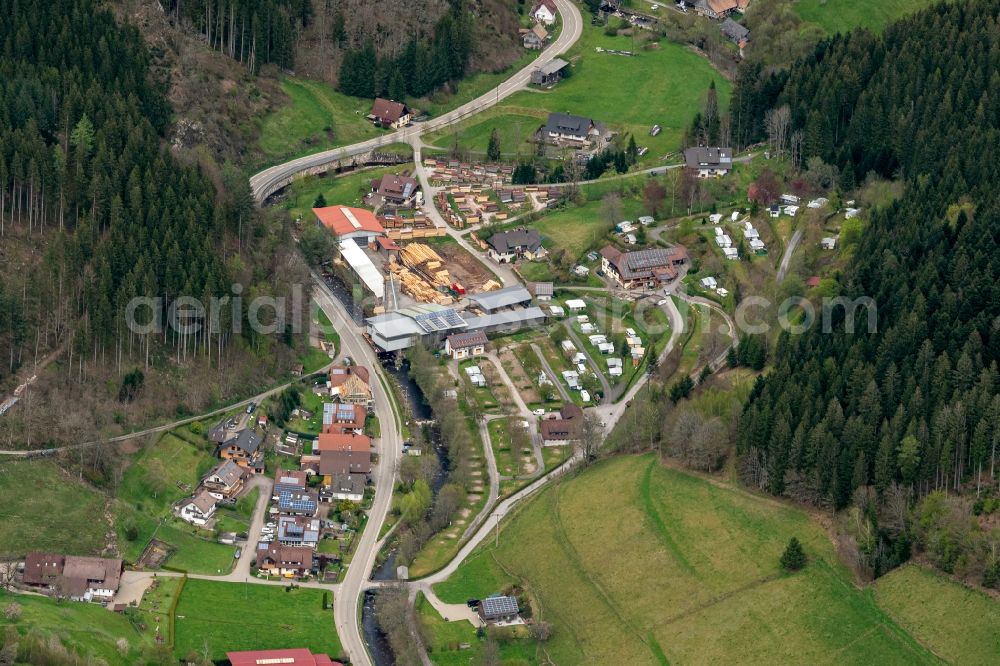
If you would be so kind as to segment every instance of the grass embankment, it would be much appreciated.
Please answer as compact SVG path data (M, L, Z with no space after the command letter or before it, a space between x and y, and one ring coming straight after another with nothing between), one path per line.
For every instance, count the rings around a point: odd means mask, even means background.
M107 497L78 479L64 472L54 460L12 460L0 463L0 557L20 557L33 550L42 550L81 555L98 555L104 547L108 524L103 514L107 503Z
M324 591L300 588L289 590L280 586L228 583L191 579L186 583L176 610L176 632L175 655L182 659L193 653L199 655L206 651L211 660L223 660L227 650L252 650L284 648L289 646L302 647L337 657L342 649L334 624L332 610L323 610ZM332 607L332 595L327 600Z
M936 660L877 606L872 596L856 589L826 535L806 514L773 501L661 467L651 455L610 459L546 490L519 511L501 531L499 549L490 541L469 558L449 581L434 588L445 601L455 603L497 592L514 581L526 586L537 603L535 615L554 625L554 635L543 647L555 663L826 663L834 654L838 663L932 663ZM811 561L803 571L789 575L781 572L778 559L791 535L800 538Z
M152 644L150 638L140 633L124 615L112 613L99 605L74 602L58 603L45 597L11 594L0 590L0 606L5 608L11 603L17 603L21 608L21 617L14 623L0 613L0 630L6 631L6 626L14 626L22 637L32 631L47 640L56 639L67 649L80 655L100 660L112 666L130 666L141 662L140 651ZM119 650L118 639L125 639L127 645L124 650ZM28 656L23 663L35 663Z
M311 224L316 220L311 211L318 195L322 194L328 205L342 205L367 208L363 201L366 194L371 193L371 181L379 179L385 174L400 173L407 169L407 164L388 167L366 168L341 174L309 175L296 179L288 189L288 197L282 205L294 219L302 218Z
M172 515L171 508L174 502L193 493L202 478L218 461L211 455L212 445L205 440L181 431L165 434L153 445L139 452L123 475L115 508L120 547L127 562L136 562L151 539L155 538L168 544L174 549L164 565L192 573L214 574L229 572L233 561L234 547L216 543L213 534L182 522ZM223 510L218 514L227 518L231 527L240 517L233 511Z
M828 33L845 33L854 28L863 27L878 32L897 19L933 4L933 0L880 0L876 2L869 2L865 0L799 0L794 5L795 11L803 20L820 25Z
M950 662L969 666L1000 663L1000 602L982 593L959 584L936 572L914 565L907 565L888 574L877 581L875 588L875 599L899 624L938 655Z
M371 109L371 100L351 97L338 92L327 84L316 81L286 77L281 80L282 91L289 97L289 102L261 120L259 146L267 162L272 164L303 155L370 139L386 133L372 125L366 118Z

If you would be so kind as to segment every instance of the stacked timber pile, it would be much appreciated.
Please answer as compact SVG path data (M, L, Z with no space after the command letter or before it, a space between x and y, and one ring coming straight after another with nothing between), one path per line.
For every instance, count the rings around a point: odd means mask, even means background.
M386 265L388 270L399 283L402 291L420 302L432 302L441 305L449 305L453 303L452 297L439 291L422 276L403 265L393 260Z
M486 292L500 289L502 285L496 281L491 279L484 283L481 289L482 292Z
M454 302L453 298L439 289L451 287L451 277L444 265L444 260L429 246L419 243L411 243L401 249L399 257L401 262L391 261L387 264L387 269L399 281L402 291L420 302L431 302L443 305L448 305Z
M400 253L400 258L404 266L421 275L435 287L449 287L451 283L450 273L444 266L444 261L430 246L420 243L412 243L405 246Z

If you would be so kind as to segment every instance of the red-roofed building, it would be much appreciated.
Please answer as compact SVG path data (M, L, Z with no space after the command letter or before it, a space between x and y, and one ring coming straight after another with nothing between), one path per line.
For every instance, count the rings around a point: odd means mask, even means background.
M395 240L384 236L376 237L376 246L379 251L389 257L394 257L398 259L401 249Z
M327 654L313 654L307 648L294 648L292 649L266 650L235 652L227 652L227 658L231 666L343 666L340 662L333 661Z
M351 432L345 433L324 432L318 435L316 450L320 452L327 451L348 451L369 453L371 449L371 441L368 436Z
M411 113L409 108L403 103L388 99L382 98L377 98L374 103L371 112L368 117L375 125L385 128L390 128L397 129L409 124L411 119Z
M363 245L367 245L375 238L386 233L373 212L364 209L342 206L329 206L322 208L314 208L313 211L320 223L334 234L338 241L349 239L358 239Z

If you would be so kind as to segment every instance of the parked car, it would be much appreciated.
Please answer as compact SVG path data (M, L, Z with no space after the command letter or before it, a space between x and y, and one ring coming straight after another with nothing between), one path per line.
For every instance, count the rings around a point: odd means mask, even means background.
M248 404L246 411L247 414L252 414L256 407L256 403L252 402Z
M661 299L655 304L658 306L663 306L667 304L667 299Z
M544 408L538 408L532 411L532 413L537 416L543 416L546 412Z
M475 598L471 598L467 600L467 606L474 609L478 607L480 600Z
M236 548L235 551L234 558L238 560L241 557L242 553L242 549L240 548Z

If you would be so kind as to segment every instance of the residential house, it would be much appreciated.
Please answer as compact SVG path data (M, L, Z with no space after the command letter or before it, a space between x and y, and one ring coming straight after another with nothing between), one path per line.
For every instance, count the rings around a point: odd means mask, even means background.
M367 417L367 408L361 404L341 403L324 403L322 433L353 433L362 434Z
M38 552L29 552L26 557L23 573L23 582L27 585L42 587L53 587L61 577L65 561L65 557L61 555Z
M319 455L319 472L323 477L323 485L328 487L332 484L334 475L341 474L358 474L364 477L371 472L371 439L364 435L349 434L321 433L317 440L316 449Z
M319 455L318 471L324 478L324 486L331 486L335 475L342 474L360 475L366 478L371 472L371 452L347 451L322 451Z
M175 507L175 512L180 519L191 524L199 526L204 526L214 515L216 507L216 499L208 490L203 488L192 497L180 501Z
M409 124L411 120L411 111L404 103L384 98L375 98L371 112L367 118L376 125L385 128L397 129Z
M537 302L550 302L554 295L554 287L552 282L529 282L527 285L527 289Z
M340 662L334 661L326 654L313 654L309 649L303 648L228 652L226 654L230 666L257 666L270 665L293 666L343 666Z
M580 424L583 418L583 409L572 403L567 403L562 407L557 418L553 413L552 418L547 418L542 421L540 426L543 443L547 445L553 445L568 442L577 438Z
M311 517L315 515L318 508L317 502L312 495L304 491L298 491L284 490L278 493L277 511L280 515L289 516L302 516Z
M517 619L519 611L518 603L516 597L506 596L496 596L483 599L479 602L478 612L480 619L487 623L497 623L510 622Z
M686 167L690 170L695 171L699 178L717 177L726 175L733 168L732 153L731 148L711 147L700 146L688 148L684 152Z
M520 228L509 231L493 234L487 241L488 253L491 258L498 263L509 263L522 257L531 260L539 259L545 256L546 252L542 245L541 237L537 230Z
M536 23L531 29L526 31L522 38L523 46L528 49L535 50L539 50L544 47L548 39L548 33L541 23Z
M308 474L299 470L280 470L276 473L275 480L272 492L272 499L278 499L281 492L305 492L307 486Z
M320 500L330 502L337 500L346 500L359 503L363 500L367 479L365 474L336 473L330 476L330 481L321 491Z
M621 286L626 289L641 287L654 287L658 284L672 281L678 277L678 267L688 262L688 253L682 245L669 248L654 248L632 252L623 252L612 246L607 246L600 251L602 259L602 267L605 273L611 277Z
M67 556L37 552L30 552L26 556L22 580L25 585L50 588L59 596L79 601L110 601L115 596L120 583L123 566L122 560L91 557Z
M568 62L560 58L556 58L532 70L530 77L530 84L546 87L553 86L563 78L565 69L569 66Z
M484 354L488 340L485 334L481 331L473 331L469 332L455 333L448 336L445 341L445 352L450 355L453 359L463 359L472 356L479 356Z
M419 184L415 178L394 174L384 174L373 190L387 204L398 206L408 206L413 203L419 190Z
M329 385L330 389L330 395L341 402L362 405L370 408L373 404L373 397L369 382L370 378L368 369L362 366L334 366L330 371Z
M720 28L723 35L731 41L739 45L744 45L749 41L750 31L744 26L734 21L730 18L726 18L723 22Z
M218 446L218 456L224 460L232 460L237 464L255 473L262 473L264 469L262 445L262 439L255 431L248 429L243 429Z
M603 133L602 127L591 119L569 114L553 112L549 114L545 125L542 130L543 138L548 141L554 143L568 142L574 144L588 145L598 139Z
M319 223L331 232L338 241L354 240L362 245L370 245L377 237L385 235L385 230L373 212L364 209L344 206L327 206L311 209Z
M274 542L260 542L258 546L256 561L259 569L270 575L286 577L290 578L307 576L311 572L313 565L313 550L307 547L297 546L287 546Z
M370 453L371 449L371 439L366 435L349 432L347 433L322 433L318 436L314 450L320 453L327 451L350 451Z
M243 488L245 480L249 477L249 472L232 460L226 460L211 471L202 480L202 485L214 497L219 500L235 498Z
M737 11L744 12L750 4L750 0L694 0L693 5L696 12L707 17L717 19L724 18Z
M554 0L541 0L532 7L531 16L537 21L549 25L555 22L557 14L557 9Z
M319 518L299 516L280 516L277 522L276 538L279 544L287 546L303 546L311 548L315 548L319 541L321 522Z

